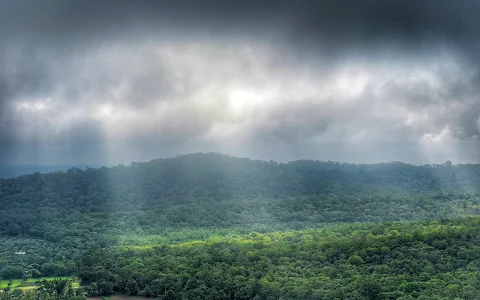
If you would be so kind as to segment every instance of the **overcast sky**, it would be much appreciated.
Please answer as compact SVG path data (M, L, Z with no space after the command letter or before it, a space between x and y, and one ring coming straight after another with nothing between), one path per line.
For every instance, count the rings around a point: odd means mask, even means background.
M0 163L76 164L126 163L195 152L218 152L261 159L285 161L303 158L352 162L402 161L416 164L442 163L449 159L455 163L480 162L480 2L472 0L392 1L171 1L38 1L0 0Z

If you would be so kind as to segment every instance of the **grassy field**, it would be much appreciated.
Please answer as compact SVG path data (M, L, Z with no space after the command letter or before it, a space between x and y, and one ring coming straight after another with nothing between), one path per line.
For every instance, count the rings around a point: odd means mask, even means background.
M33 278L29 278L24 282L30 282L34 283L38 281L46 280L48 281L53 280L58 278L59 279L66 279L73 280L73 278L72 277L64 276L59 276L55 277L47 277Z
M27 280L17 279L12 280L12 283L10 287L12 290L15 289L28 290L37 288L35 283L38 281L46 280L48 281L53 280L58 278L63 279L69 279L73 281L72 286L74 288L78 288L80 285L79 281L75 278L69 277L42 277L38 278L28 278ZM11 280L0 280L0 290L7 288L10 281Z
M13 279L15 280L11 280L12 284L12 285L9 287L14 288L20 285L23 281L24 280L18 279ZM7 288L10 281L10 280L0 280L0 289L4 289Z

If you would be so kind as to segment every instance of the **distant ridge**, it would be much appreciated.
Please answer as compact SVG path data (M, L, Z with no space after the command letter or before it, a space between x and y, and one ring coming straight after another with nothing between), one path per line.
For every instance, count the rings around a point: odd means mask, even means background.
M102 167L99 165L92 166L83 164L67 165L60 165L56 166L46 165L24 164L0 164L0 178L9 178L36 173L47 173L59 171L66 171L71 168L75 168L84 169L87 167Z
M431 167L460 166L475 166L480 164L460 164L456 165L449 161L442 164L428 164L420 165L407 163L398 161L371 163L356 163L336 161L326 160L318 160L303 158L286 162L278 162L273 160L259 159L255 159L247 157L241 157L223 153L213 152L197 152L195 153L179 154L179 155L142 161L135 161L128 165L118 164L98 164L94 165L88 164L56 165L19 164L0 164L0 178L9 178L38 173L42 174L60 171L64 172L72 168L84 170L87 168L100 168L105 167L109 168L119 166L135 166L161 163L169 161L179 161L200 160L204 161L213 160L218 160L217 163L223 161L234 161L248 163L263 163L283 165L297 165L313 163L316 164L333 165L356 166L387 166L400 165L415 167Z

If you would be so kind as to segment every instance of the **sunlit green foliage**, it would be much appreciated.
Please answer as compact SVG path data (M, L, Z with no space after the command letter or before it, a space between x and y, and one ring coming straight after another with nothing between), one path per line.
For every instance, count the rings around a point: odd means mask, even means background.
M88 290L91 294L110 294L116 292L134 295L156 296L162 299L255 299L348 299L478 299L480 292L480 218L467 218L457 220L383 223L368 225L364 224L338 225L322 229L263 234L253 234L240 238L216 238L204 241L187 242L174 245L157 245L138 247L118 247L92 250L81 258L80 277L89 285Z

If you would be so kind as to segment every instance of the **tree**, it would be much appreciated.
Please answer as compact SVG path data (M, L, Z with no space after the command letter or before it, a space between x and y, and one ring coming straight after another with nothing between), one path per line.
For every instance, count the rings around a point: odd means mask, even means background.
M359 284L359 290L361 294L362 295L368 299L374 300L379 299L381 299L381 294L380 296L381 288L380 283L376 280L372 278L365 278L367 279L362 279Z
M2 271L0 275L1 275L1 278L8 279L19 279L23 278L24 274L23 269L19 268L20 267L6 266Z
M64 296L69 290L71 288L72 282L71 280L65 279L56 278L56 279L48 281L47 280L43 280L40 282L38 290L42 292L59 296Z
M14 222L10 222L6 227L5 230L5 234L12 236L17 236L21 234L21 228L18 224Z

